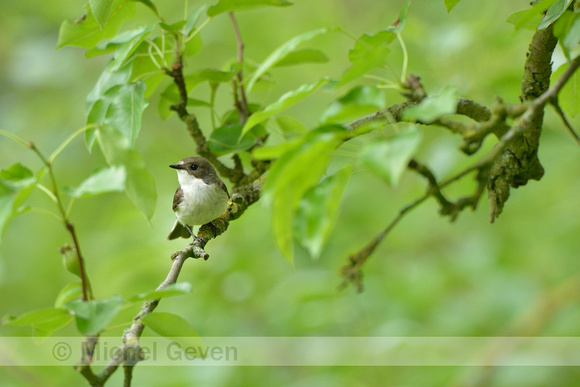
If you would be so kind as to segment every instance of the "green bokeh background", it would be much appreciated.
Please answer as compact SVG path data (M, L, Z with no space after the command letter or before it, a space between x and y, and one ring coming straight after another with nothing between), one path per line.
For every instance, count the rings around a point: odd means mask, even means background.
M484 198L476 212L464 212L453 225L438 216L436 203L432 199L404 219L379 247L364 268L365 292L359 295L351 287L338 292L339 270L348 254L360 248L395 216L401 207L423 193L424 183L419 177L406 173L399 187L392 189L363 168L358 166L347 186L337 227L318 262L297 247L294 268L276 250L267 204L258 202L207 248L210 261L188 261L179 279L193 284L194 293L162 301L157 310L183 315L204 336L499 336L503 335L576 336L580 333L579 291L562 291L566 286L580 290L580 208L577 201L580 190L579 148L549 108L539 156L547 172L542 180L513 191L504 211L494 225L488 223L488 205ZM3 2L0 24L0 127L35 143L47 155L86 121L84 101L106 63L106 58L85 59L82 50L69 47L56 51L59 24L65 19L73 20L82 16L82 1L64 0L57 2L29 0ZM152 96L137 146L156 181L159 200L155 216L149 224L122 193L77 200L72 213L96 296L102 299L117 294L127 297L156 288L170 267L170 255L186 242L165 240L174 219L170 203L178 181L168 165L194 153L194 145L175 116L163 122L156 114L157 96ZM532 31L516 32L504 21L511 12L527 7L528 1L486 1L464 0L448 15L442 1L418 0L412 3L404 36L410 56L409 71L420 76L427 90L434 93L446 85L454 86L460 95L491 106L498 95L508 102L517 102L525 55ZM136 367L134 385L281 385L304 386L443 385L469 383L490 369L448 367ZM49 217L33 213L12 220L0 245L0 315L15 315L51 305L61 288L76 278L63 269L58 249L69 240L64 228ZM272 50L298 33L325 26L341 26L354 34L373 33L394 22L404 2L393 0L295 0L293 7L260 9L237 14L249 59L259 62ZM250 100L267 104L284 92L327 75L337 78L348 65L347 53L353 42L342 34L330 34L313 41L310 46L325 50L330 63L273 70L276 86L254 94ZM512 386L576 385L580 372L576 367L506 367L493 370L487 385ZM431 165L440 179L474 161L455 151L461 140L438 128L426 128L419 158ZM228 18L222 15L202 31L203 51L186 62L189 69L219 66L235 57L235 42ZM78 385L84 379L68 367L4 367L0 369L2 385ZM58 158L54 166L61 186L76 186L104 161L98 151L90 155L79 137ZM323 91L288 112L312 128L329 102L341 94ZM0 141L0 168L19 161L33 170L41 167L35 155L2 137ZM157 5L168 22L183 17L184 2L167 0ZM368 138L346 144L335 162L353 160ZM447 191L453 198L469 192L474 185L469 177ZM1 336L30 336L30 328L0 326ZM36 207L52 208L52 203L38 190L29 201ZM401 52L394 43L390 64L399 71ZM143 23L153 22L146 8L138 6L138 19ZM129 321L139 308L124 310L115 322ZM229 93L219 93L222 110L229 108ZM111 385L122 384L122 371L112 377ZM202 127L209 127L207 113L199 112ZM395 92L388 95L392 104L403 101ZM559 51L554 57L555 67L564 61ZM61 335L77 335L72 324ZM106 333L121 337L122 327ZM190 10L204 2L190 1ZM580 129L580 119L572 122Z

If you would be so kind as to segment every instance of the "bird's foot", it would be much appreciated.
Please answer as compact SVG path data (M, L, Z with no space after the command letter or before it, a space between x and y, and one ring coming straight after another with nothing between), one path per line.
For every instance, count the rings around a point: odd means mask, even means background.
M191 235L193 236L193 240L192 242L193 244L196 240L199 243L201 248L203 249L205 246L207 242L202 238L195 235Z

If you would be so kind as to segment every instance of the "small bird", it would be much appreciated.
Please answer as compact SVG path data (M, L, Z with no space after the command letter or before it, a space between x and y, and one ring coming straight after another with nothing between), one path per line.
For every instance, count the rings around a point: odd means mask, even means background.
M206 159L202 157L189 157L169 166L177 170L179 186L175 193L173 201L173 210L177 219L168 237L169 241L180 237L185 238L192 237L205 246L205 241L194 234L191 227L195 225L203 225L209 223L215 233L216 228L212 221L222 215L227 206L229 195L226 185L218 176L212 164Z

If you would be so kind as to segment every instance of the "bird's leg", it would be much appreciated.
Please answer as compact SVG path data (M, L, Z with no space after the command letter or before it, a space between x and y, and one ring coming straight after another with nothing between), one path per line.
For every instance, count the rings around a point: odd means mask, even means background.
M217 237L217 233L218 231L217 226L212 222L214 221L211 221L208 223L212 229L214 233L214 238Z
M198 237L194 234L192 230L189 226L190 225L185 225L186 229L189 231L192 236L194 240L200 243L202 248L204 248L206 243L206 242L203 238L199 237Z

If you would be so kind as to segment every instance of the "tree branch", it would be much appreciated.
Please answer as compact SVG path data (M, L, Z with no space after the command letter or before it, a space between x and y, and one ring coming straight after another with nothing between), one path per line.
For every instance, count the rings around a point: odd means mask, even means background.
M395 218L361 250L349 256L349 263L341 269L341 274L345 278L340 287L344 287L350 282L354 284L358 291L362 290L362 266L384 238L405 215L432 195L437 199L441 207L440 214L450 216L452 222L460 211L469 206L475 209L487 184L491 205L490 220L493 221L501 211L501 206L509 194L509 187L499 186L502 181L499 177L503 171L497 171L498 161L505 162L507 158L498 156L508 153L507 162L513 162L514 143L523 136L527 136L529 130L541 130L541 119L539 129L533 125L547 103L555 100L562 87L580 65L580 58L576 58L562 76L553 86L531 101L515 105L504 104L500 98L492 111L470 100L462 99L458 101L457 113L467 116L477 121L476 125L468 126L445 119L436 120L433 124L444 126L462 135L466 143L461 150L470 155L480 148L484 138L490 133L494 133L499 139L493 150L474 165L442 183L438 184L432 172L425 166L412 159L408 166L427 178L429 186L425 194L401 209ZM347 129L352 131L369 122L389 119L401 122L405 109L425 98L426 94L417 77L410 76L406 86L410 91L405 94L409 101L362 118L348 125ZM448 201L442 193L441 188L461 178L474 170L478 170L477 179L478 184L473 195L459 199L456 203ZM541 62L535 67L531 65L529 56L526 69L544 69L545 63ZM510 127L506 123L507 117L516 118L514 125ZM540 34L539 40L546 44L552 44L550 40L544 42L545 34ZM493 196L499 193L504 197ZM533 40L531 47L536 47ZM493 201L494 197L501 199ZM547 77L549 83L549 73Z
M540 95L529 103L525 112L517 118L512 127L505 135L504 143L509 141L510 144L492 166L488 187L488 196L490 203L490 221L492 222L499 216L510 193L510 186L516 188L527 183L529 178L540 178L543 173L543 169L537 158L537 150L545 106L548 102L555 101L562 88L580 66L580 56L571 62L569 67L555 83L552 87L546 90Z
M187 110L187 105L188 95L185 80L183 74L183 65L181 56L179 54L172 66L171 70L166 69L166 73L173 78L175 84L179 92L180 100L177 104L171 106L171 109L177 112L179 117L186 125L186 129L194 141L197 145L196 152L201 156L209 160L222 176L226 177L234 184L238 183L245 175L242 169L229 168L220 161L210 150L206 139L198 123L197 118L194 114L190 114Z
M144 316L153 312L159 304L160 299L151 299L144 301L138 314L133 318L133 322L130 328L126 330L122 338L124 344L117 348L115 354L107 366L97 374L92 371L89 360L83 354L80 364L75 367L92 386L102 386L120 365L124 365L125 381L130 380L132 369L138 362L144 358L143 353L139 345L139 340L145 327L141 321ZM217 236L228 230L229 222L241 217L249 206L259 200L264 180L263 176L248 184L234 187L233 193L228 205L227 209L221 217L213 221L217 228ZM172 284L176 283L186 259L191 258L202 258L206 260L210 257L201 246L199 241L194 241L181 250L174 252L171 257L172 265L164 281L155 290L161 290ZM197 235L206 241L215 238L213 229L208 226L202 226ZM96 343L96 337L93 347Z
M552 92L557 94L563 85L563 83L552 89L553 91L545 94L549 87L551 72L551 57L557 43L552 31L552 25L545 29L536 31L529 46L521 88L522 93L519 99L523 102L530 102L525 114L518 119L510 131L517 136L511 139L510 144L492 166L488 188L488 197L490 204L490 217L492 221L499 216L510 194L510 187L515 188L526 184L530 179L540 180L545 172L537 156L540 136L542 129L545 104L553 97ZM521 126L514 130L516 126Z
M346 287L349 283L353 284L359 293L362 291L362 267L380 243L400 221L403 217L416 208L432 195L436 195L440 204L442 204L442 212L449 210L445 215L450 215L452 220L456 217L458 212L468 206L475 208L487 181L487 171L492 162L499 152L499 150L495 150L481 159L475 164L438 184L434 176L426 167L420 166L417 162L412 159L408 166L427 178L429 182L429 186L425 194L403 207L391 222L364 247L360 250L348 257L348 263L339 270L341 274L344 278L343 282L339 285L339 289ZM440 190L444 187L462 178L468 174L477 170L478 172L477 179L479 183L474 194L466 198L462 198L456 203L452 203L444 198Z

